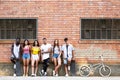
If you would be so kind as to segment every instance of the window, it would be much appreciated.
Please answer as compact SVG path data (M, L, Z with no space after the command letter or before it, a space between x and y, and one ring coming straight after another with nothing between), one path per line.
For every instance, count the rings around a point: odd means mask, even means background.
M36 33L37 19L0 19L0 39L15 39L16 37L20 37L22 39L36 39Z
M120 19L81 19L81 39L96 39L100 40L105 39L105 40L112 39L120 39Z

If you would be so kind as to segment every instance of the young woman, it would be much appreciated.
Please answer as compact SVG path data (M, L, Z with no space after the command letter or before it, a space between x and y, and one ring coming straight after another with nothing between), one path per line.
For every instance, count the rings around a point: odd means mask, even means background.
M61 64L61 50L59 44L59 40L55 39L53 47L53 59L55 68L53 72L53 76L58 76L58 69L60 68Z
M31 61L32 71L32 75L30 76L36 76L38 68L39 56L40 50L39 43L36 39L33 44L32 50Z
M28 76L28 71L30 59L30 48L31 48L29 44L29 42L26 38L26 40L24 40L23 47L23 58L22 56L23 60L23 76Z

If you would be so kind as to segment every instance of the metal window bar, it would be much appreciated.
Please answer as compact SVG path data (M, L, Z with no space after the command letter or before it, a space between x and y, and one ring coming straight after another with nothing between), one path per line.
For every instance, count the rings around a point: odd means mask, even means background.
M89 25L90 37L89 39L92 39L90 40L94 39L98 39L98 35L97 31L100 31L100 38L101 36L100 40L106 40L111 39L109 40L114 39L120 39L119 35L119 31L120 31L118 28L119 27L115 28L115 26L120 26L119 25L120 23L116 22L115 24L116 19L95 19L97 20L93 19L81 19L81 23L82 21L81 26L81 31L84 31L82 32L81 33L82 36L84 32L85 35L85 31L86 29L82 27L86 27L84 25L90 22L85 20L91 20L95 22L93 22ZM104 24L106 29L98 28L97 27L101 26L101 20L105 21ZM95 38L94 38L92 33L94 29L95 31ZM84 37L81 37L82 39L86 39L84 34ZM95 29L91 28L91 26L95 27Z
M36 26L37 25L37 21L38 20L34 19L33 20L31 19L0 19L0 22L3 24L0 24L0 25L4 27L0 27L0 39L13 39L17 37L19 34L19 37L23 38L35 39L36 38L36 29L38 28L34 27L31 27L31 30L27 29L29 24L33 25L31 26ZM24 30L26 30L26 36L24 37ZM25 24L24 20L25 21L28 22L29 20L30 22ZM35 22L34 20L35 20L36 20ZM35 34L33 34L34 32Z

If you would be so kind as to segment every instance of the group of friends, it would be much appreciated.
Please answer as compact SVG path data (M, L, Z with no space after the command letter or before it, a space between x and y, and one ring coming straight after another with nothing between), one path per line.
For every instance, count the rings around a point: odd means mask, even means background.
M33 43L33 45L30 45L29 40L27 39L24 40L23 44L20 43L20 38L15 39L17 40L12 45L11 51L12 55L11 57L11 61L16 64L16 62L21 60L22 57L23 65L23 76L28 76L29 69L29 65L31 61L31 76L37 76L38 68L39 61L42 62L42 71L41 69L40 74L44 75L45 77L47 74L47 69L50 63L50 58L54 63L53 77L54 76L59 76L58 73L59 69L61 66L62 62L63 62L65 69L65 76L69 76L70 65L72 60L75 60L74 54L75 54L73 45L69 43L69 42L68 38L64 38L65 45L64 43L61 47L58 39L55 39L53 45L48 43L47 42L47 38L43 38L42 41L43 39L43 44L40 45L38 40L35 40ZM16 71L15 69L14 76L16 76ZM14 65L14 68L18 66Z

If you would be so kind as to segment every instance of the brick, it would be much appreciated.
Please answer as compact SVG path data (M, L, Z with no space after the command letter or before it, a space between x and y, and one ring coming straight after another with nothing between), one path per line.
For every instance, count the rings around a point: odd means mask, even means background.
M57 38L58 39L60 40L61 46L64 42L63 40L65 36L72 40L69 41L75 46L76 52L76 58L78 58L79 62L81 58L85 58L88 61L93 61L93 62L98 60L97 57L103 52L105 56L105 61L106 59L109 64L112 61L116 63L117 59L118 61L120 57L119 52L120 52L118 43L120 43L119 41L112 40L110 41L101 41L97 40L93 41L87 40L81 40L80 37L81 33L80 32L80 19L83 18L120 18L120 1L118 0L74 0L0 0L0 18L37 18L38 20L38 26L37 30L38 30L37 34L38 36L37 37L40 43L42 43L42 39L43 37L47 37L49 43L53 44L53 40ZM8 59L11 53L10 54L10 50L11 44L4 43L0 43L0 50L1 48L0 57L0 62L10 62L10 60Z

